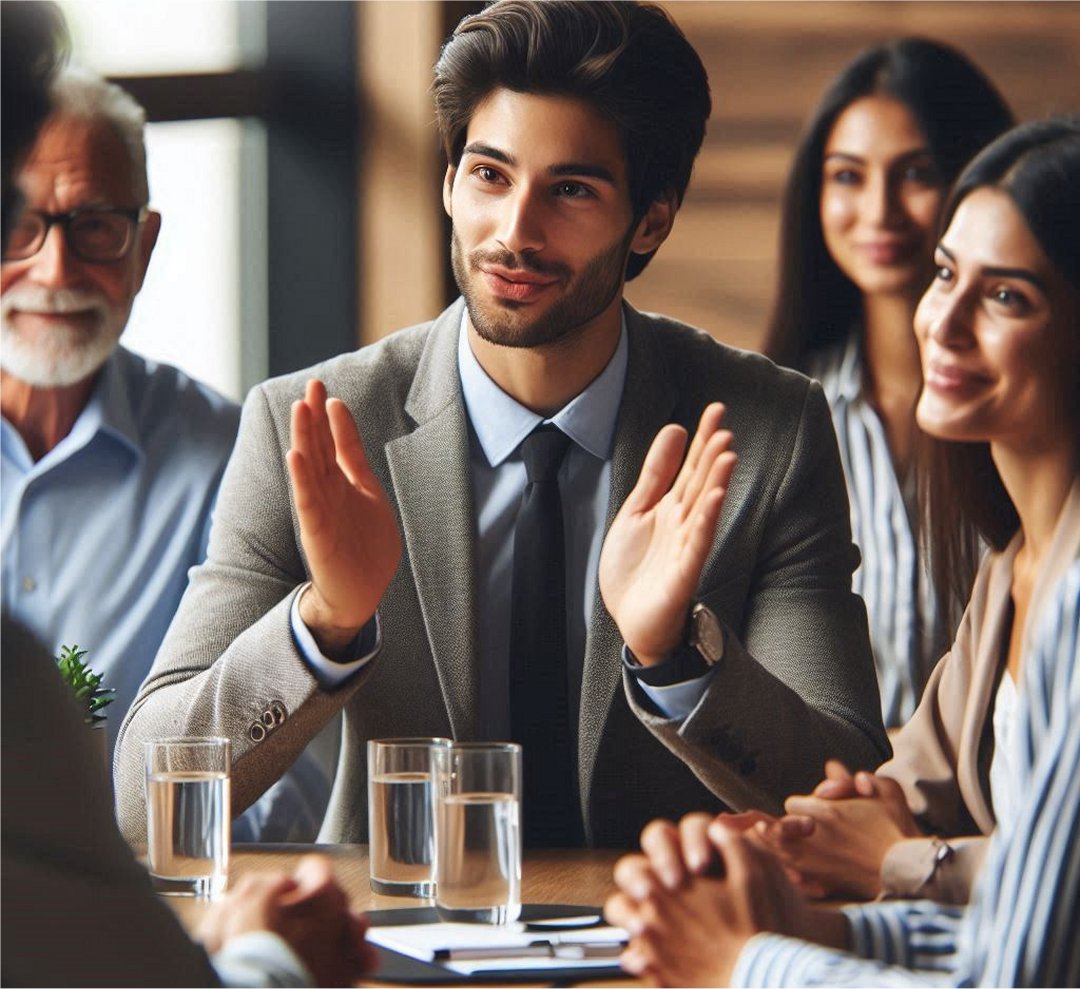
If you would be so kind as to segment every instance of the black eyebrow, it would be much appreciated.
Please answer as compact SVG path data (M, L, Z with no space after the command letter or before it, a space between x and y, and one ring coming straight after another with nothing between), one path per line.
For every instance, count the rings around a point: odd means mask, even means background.
M594 179L615 185L615 177L611 170L603 166L585 163L570 162L556 165L549 169L549 174L555 177L580 176ZM512 155L495 147L478 142L467 145L463 150L462 155L470 154L491 158L502 163L513 166L518 163Z
M896 157L896 162L904 162L912 159L924 157L933 158L933 155L930 149L924 147L910 150ZM837 158L862 164L867 160L864 157L846 152L840 151L834 151L825 155L824 160L827 161L834 158Z
M1039 277L1028 269L1020 268L1012 268L1000 266L981 267L980 271L983 276L1012 278L1028 282L1040 290L1043 294L1047 293L1046 285ZM937 250L944 255L951 262L955 264L956 259L953 253L942 244L937 244Z
M505 164L512 165L516 164L516 160L510 155L494 147L480 143L474 143L466 146L462 151L462 155L470 154L483 156L492 158Z

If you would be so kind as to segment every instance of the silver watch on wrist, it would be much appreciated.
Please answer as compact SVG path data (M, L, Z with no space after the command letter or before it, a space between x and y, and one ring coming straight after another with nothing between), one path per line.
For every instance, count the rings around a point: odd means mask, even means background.
M723 627L715 614L705 604L697 602L691 612L687 640L689 645L695 649L710 668L719 663L723 659L725 643Z

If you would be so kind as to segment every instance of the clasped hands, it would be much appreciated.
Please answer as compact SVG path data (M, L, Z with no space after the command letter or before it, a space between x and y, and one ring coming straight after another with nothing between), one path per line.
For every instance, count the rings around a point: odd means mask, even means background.
M784 818L757 811L720 815L690 814L676 824L661 820L650 822L641 835L642 854L626 856L616 865L615 880L620 889L605 905L607 920L628 930L632 939L621 961L626 969L660 986L727 985L742 948L755 933L774 932L840 948L846 947L847 927L839 911L814 907L807 897L835 894L868 898L880 891L880 868L886 852L896 842L921 834L895 781L862 772L853 775L838 761L829 761L824 779L810 795L789 797Z
M215 902L200 925L197 936L209 953L216 953L232 938L246 933L269 931L285 940L307 968L317 986L348 986L377 967L375 950L364 940L368 922L362 915L349 909L346 895L335 880L329 861L323 855L304 856L293 875L247 875L240 879L221 900Z

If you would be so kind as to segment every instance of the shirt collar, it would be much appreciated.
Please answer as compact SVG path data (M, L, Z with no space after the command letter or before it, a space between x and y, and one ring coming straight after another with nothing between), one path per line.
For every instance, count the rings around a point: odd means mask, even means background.
M76 433L88 440L95 433L99 431L111 436L129 448L133 454L142 458L143 452L140 436L121 364L125 355L121 348L117 348L103 366L86 408L77 421L72 431L73 438Z
M838 364L835 382L837 399L850 403L856 402L861 398L863 387L863 363L861 334L854 329L849 335Z
M67 436L41 460L43 466L53 459L63 459L92 441L99 433L112 438L140 459L145 455L120 364L123 358L119 347L101 368L86 406L76 420ZM17 431L5 420L3 424L3 443L5 455L17 462L24 461L25 470L31 469L33 464Z
M577 444L601 461L610 459L617 417L625 382L628 358L628 343L625 319L623 315L619 342L613 356L599 376L582 392L548 420L523 406L497 386L479 364L468 341L466 309L459 328L458 364L466 410L485 456L492 467L497 467L517 449L523 439L541 422L551 421Z

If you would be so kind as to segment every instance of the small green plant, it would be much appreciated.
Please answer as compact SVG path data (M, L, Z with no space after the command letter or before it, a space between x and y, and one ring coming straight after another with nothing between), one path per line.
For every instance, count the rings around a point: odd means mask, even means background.
M76 699L80 704L85 706L85 722L96 727L107 718L101 710L114 701L114 688L101 687L102 675L94 672L84 661L87 651L75 646L61 646L60 653L56 660L58 668L63 678L71 688Z

